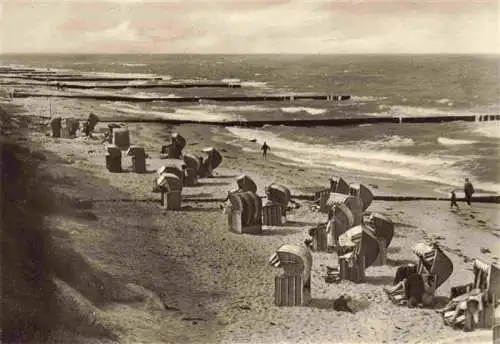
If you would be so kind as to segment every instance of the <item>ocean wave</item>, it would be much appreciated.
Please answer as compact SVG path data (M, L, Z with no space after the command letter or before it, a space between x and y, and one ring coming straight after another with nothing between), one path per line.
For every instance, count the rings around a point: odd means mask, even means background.
M148 110L137 108L130 108L129 106L125 106L114 104L101 104L101 106L113 110L124 113L141 115L141 117L145 117L150 116L173 120L184 120L203 121L214 122L223 121L242 120L242 119L231 114L223 113L213 113L202 110L195 110L182 108L178 109L174 109L168 108L163 111Z
M444 111L436 108L429 108L409 106L394 105L389 107L390 108L386 110L386 114L394 116L409 116L407 117L416 116L444 116L457 115L456 111L452 113L448 111ZM466 113L469 114L471 113Z
M280 109L282 110L281 111L288 113L296 113L305 112L312 115L317 115L326 113L327 110L325 109L321 109L305 107L284 107Z
M207 111L216 112L214 111L219 111L226 112L224 111L241 112L263 112L272 111L272 109L268 108L258 105L232 105L207 104L198 104L200 105L195 105L187 108L193 109L197 109L201 108Z
M273 154L303 166L315 168L333 168L357 171L378 176L390 176L394 178L402 178L430 182L457 187L461 187L463 178L466 173L453 165L465 159L461 157L417 155L410 155L376 149L368 149L358 145L344 146L316 144L310 144L286 139L268 131L263 130L239 128L227 128L233 135L245 140L255 139L259 142L267 141L271 147ZM478 182L474 184L479 188L496 192L500 192L500 185L493 183Z
M136 67L147 66L147 64L141 63L120 63L120 65L130 67Z
M362 146L375 148L394 147L403 147L414 146L415 144L414 139L402 137L398 135L387 135L379 140L373 141L365 141L361 142Z
M438 137L437 140L438 143L444 145L465 145L477 143L477 141L469 140L462 140L452 139L444 137Z
M365 96L351 96L351 100L354 101L364 102L363 101L371 102L388 99L386 98L388 97L383 97Z
M447 98L443 98L436 101L437 104L445 104L449 106L453 106L454 105L454 101L451 100Z
M487 121L489 122L484 122L474 123L474 127L473 132L482 136L490 138L499 139L500 137L500 122L498 121Z
M239 84L243 87L265 88L267 88L267 82L249 80L243 81L241 79L235 78L225 78L227 79L222 79L221 82L226 83L235 84Z

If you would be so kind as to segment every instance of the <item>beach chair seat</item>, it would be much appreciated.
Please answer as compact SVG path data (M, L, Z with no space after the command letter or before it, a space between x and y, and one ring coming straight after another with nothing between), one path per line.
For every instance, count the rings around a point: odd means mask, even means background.
M112 143L117 146L121 149L128 149L130 145L130 134L128 128L123 128L119 127L121 128L114 128L112 134Z
M277 184L273 183L265 187L265 191L268 201L282 205L282 216L286 216L286 212L288 205L291 200L291 193L289 189L282 185Z
M339 238L339 247L354 247L358 255L364 258L364 268L368 268L374 263L378 256L380 251L379 246L377 239L371 230L366 226L366 225L362 224L361 225L353 227L348 230L343 234Z
M348 183L341 177L334 176L329 179L330 183L330 192L333 193L345 194L349 194L350 187Z
M172 142L181 152L185 147L187 143L185 138L181 135L179 133L175 133L175 132L171 134Z
M186 174L185 178L186 180L185 182L186 186L193 186L197 184L198 178L198 174L201 164L198 158L198 157L195 156L191 154L184 154L183 156L183 160L186 165Z

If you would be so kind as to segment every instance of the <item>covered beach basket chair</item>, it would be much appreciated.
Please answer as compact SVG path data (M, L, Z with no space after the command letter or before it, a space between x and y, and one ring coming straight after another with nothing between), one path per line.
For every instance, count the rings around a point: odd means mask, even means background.
M262 232L262 200L258 195L250 191L237 191L228 193L228 199L226 203L225 212L228 217L228 225L229 231L240 234L248 233L249 234L257 234Z
M168 210L177 210L181 209L182 197L181 199L182 186L182 182L178 176L174 174L166 172L161 173L157 175L155 186L152 191L161 193L161 202L163 207Z
M147 172L146 167L146 153L144 148L139 146L130 146L125 155L131 157L132 161L132 170L136 173L145 173Z
M368 226L374 233L379 243L380 253L377 259L374 264L376 266L385 265L387 261L387 249L392 241L394 234L394 229L395 227L393 221L387 217L378 213L372 213L368 218L366 222Z
M198 173L201 165L199 159L195 156L191 154L184 154L183 156L183 160L186 166L185 181L185 185L188 186L193 186L197 184L198 180Z
M162 161L163 163L162 170L163 168L165 172L171 173L175 175L180 179L184 186L185 184L185 178L187 166L184 160L178 159L166 159Z
M107 147L107 153L105 157L106 167L108 171L114 173L118 173L122 172L122 153L120 148L115 145L111 144L110 143Z
M236 178L236 180L237 186L239 191L249 191L255 193L257 192L257 186L253 179L251 178L247 175L243 174Z
M213 172L222 162L223 158L221 154L215 148L211 147L208 147L202 150L207 155L205 159L203 161L203 171L205 172L206 176L207 177L211 177L213 176Z
M267 262L272 266L278 268L283 268L283 274L275 277L275 305L280 306L300 306L307 305L311 299L311 282L312 256L308 247L304 245L293 245L287 244L280 247L270 258Z
M412 251L415 253L418 258L416 270L418 275L422 277L426 293L431 295L433 297L436 291L451 275L453 271L453 264L449 257L445 254L437 244L429 245L425 243L419 243L413 247ZM408 285L404 279L403 281L386 292L393 303L401 305L408 302L407 295L406 297Z
M374 198L374 196L370 189L365 186L366 185L360 184L351 184L349 188L349 194L353 196L359 198L362 210L363 211L365 211L371 204Z
M263 224L273 226L280 225L286 221L286 213L287 207L291 199L291 194L289 189L282 185L277 184L273 183L265 187L265 190L267 201L263 209Z
M353 227L339 237L339 245L341 249L338 256L339 275L340 279L349 280L356 283L361 283L365 282L365 269L372 265L376 260L379 254L379 247L377 239L372 231L366 226L362 224L361 225Z
M359 199L353 196L344 194L336 193L330 193L329 197L326 204L327 206L327 212L336 204L343 204L347 206L353 214L354 220L353 226L357 226L357 225L361 224L363 217L363 213Z
M445 325L449 325L457 328L461 328L466 331L470 331L479 328L492 328L495 322L494 318L495 308L499 305L500 291L500 269L496 266L492 264L488 264L476 258L473 264L473 275L472 290L456 297L450 301L446 307L441 311Z

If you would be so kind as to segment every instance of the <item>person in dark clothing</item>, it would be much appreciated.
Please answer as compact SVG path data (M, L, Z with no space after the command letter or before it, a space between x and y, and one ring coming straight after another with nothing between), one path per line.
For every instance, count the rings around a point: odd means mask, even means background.
M266 140L261 148L262 152L263 150L263 155L264 159L267 159L267 151L270 150L270 147L268 146Z
M469 206L471 206L471 200L472 196L475 191L473 186L471 182L470 182L468 178L465 178L464 190L465 198L466 201Z
M455 190L452 190L451 193L451 200L450 198L451 202L450 207L452 209L454 205L458 210L459 208L459 207L457 203L457 199L456 195Z

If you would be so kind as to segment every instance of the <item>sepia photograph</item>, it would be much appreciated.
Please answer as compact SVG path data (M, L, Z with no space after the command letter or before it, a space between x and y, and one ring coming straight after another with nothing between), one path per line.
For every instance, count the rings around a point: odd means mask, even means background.
M0 0L0 343L7 344L461 344L500 344L500 1L494 0Z

